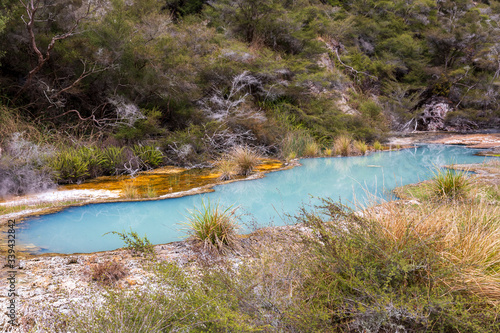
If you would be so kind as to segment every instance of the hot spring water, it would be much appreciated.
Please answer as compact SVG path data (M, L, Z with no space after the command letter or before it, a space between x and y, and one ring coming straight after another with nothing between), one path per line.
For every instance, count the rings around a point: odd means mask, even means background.
M288 170L269 173L262 179L235 182L214 187L215 192L177 198L153 201L92 204L79 207L71 207L57 213L31 218L20 224L16 235L20 244L36 246L38 253L54 252L59 253L91 252L116 249L125 245L116 235L106 234L111 231L136 231L141 237L146 235L153 244L166 243L183 239L185 235L183 223L188 210L201 205L202 198L226 207L230 205L239 206L243 232L252 230L250 225L283 225L289 222L286 216L297 212L301 205L318 203L318 197L327 197L347 203L355 201L359 204L369 203L372 194L381 199L393 199L391 191L396 187L421 181L430 178L435 167L449 164L478 163L485 161L485 157L474 156L477 150L456 146L432 145L424 145L417 148L388 152L378 152L364 157L318 158L300 160L303 166Z

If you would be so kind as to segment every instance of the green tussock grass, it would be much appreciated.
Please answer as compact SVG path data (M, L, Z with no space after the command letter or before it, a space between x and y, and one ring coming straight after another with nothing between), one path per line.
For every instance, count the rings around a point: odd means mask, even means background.
M469 177L466 172L462 171L458 171L448 168L444 170L440 169L436 169L433 173L434 173L433 177L430 182L430 190L435 197L442 198L447 198L452 199L459 198L463 198L466 194L470 187L470 182Z
M356 149L361 155L365 155L368 149L368 148L367 144L363 141L356 140L354 143L355 150Z
M225 208L218 203L213 203L208 200L202 200L201 207L196 207L189 211L185 225L189 238L199 244L205 250L212 253L223 253L236 245L239 226L238 225L236 212L237 207L230 206Z

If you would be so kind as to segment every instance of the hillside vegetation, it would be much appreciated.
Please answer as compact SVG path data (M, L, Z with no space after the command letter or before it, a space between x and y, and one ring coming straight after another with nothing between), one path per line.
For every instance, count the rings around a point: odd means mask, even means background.
M41 187L51 186L52 182L77 182L100 175L135 172L167 163L188 166L205 166L237 146L251 147L255 152L288 158L322 150L332 151L334 140L341 135L367 143L383 140L387 130L440 129L429 125L421 114L433 114L432 105L445 105L444 126L450 129L469 129L498 125L500 74L500 1L441 0L352 1L314 0L281 1L269 0L167 0L163 1L85 0L3 0L0 6L0 143L3 153L0 157L0 195L37 190L14 170L25 168Z

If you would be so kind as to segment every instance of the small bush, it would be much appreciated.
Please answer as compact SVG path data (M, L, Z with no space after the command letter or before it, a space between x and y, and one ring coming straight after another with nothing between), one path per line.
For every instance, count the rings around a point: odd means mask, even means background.
M237 241L238 229L236 210L238 209L231 206L224 209L219 203L213 204L209 201L202 200L202 204L201 208L195 208L190 212L186 222L189 238L202 245L203 249L213 253L217 252L224 253L227 249L235 246Z
M284 139L281 144L281 148L283 156L287 158L293 159L293 158L303 156L307 145L312 145L314 140L307 132L303 131L295 131L293 132L289 132ZM290 158L290 156L295 156L292 158Z
M119 236L123 240L126 245L125 248L135 254L142 254L153 255L155 254L154 247L145 235L142 239L136 232L131 230L130 232L118 232L114 231L106 233L105 235L111 233Z
M313 157L317 156L320 150L319 144L314 141L311 141L306 143L303 154L304 156Z
M440 198L449 198L451 199L464 197L467 192L470 186L469 178L466 172L460 171L456 171L448 168L444 170L438 169L434 172L434 176L431 180L430 186L431 188L431 192L436 196Z
M373 146L376 151L378 151L383 150L383 146L382 145L379 141L375 141Z
M323 323L331 326L328 331L369 331L374 332L402 330L409 331L453 332L457 331L482 332L492 332L498 330L500 323L495 319L497 311L496 303L500 294L500 277L497 270L500 262L498 235L499 229L498 208L482 204L471 209L468 204L424 206L389 205L366 210L361 215L342 205L328 199L323 201L319 211L311 212L304 211L298 220L313 231L304 235L305 247L308 251L303 295L315 294L308 305L318 313L329 314Z
M349 156L351 153L351 140L348 136L342 135L337 137L334 141L333 145L335 153L335 154L343 156Z
M108 175L115 175L120 173L120 170L122 170L126 161L125 151L123 147L115 147L111 146L113 147L108 147L102 150L101 158L99 163L104 173Z
M365 155L368 149L368 148L367 144L363 141L359 141L357 139L354 143L354 147L358 150L361 155Z
M324 150L324 155L327 156L331 156L333 152L333 150L328 148Z
M149 168L155 168L161 165L163 161L163 155L160 150L153 146L147 146L135 145L132 150L135 155Z
M259 164L259 155L250 148L245 146L239 146L234 148L229 154L229 157L233 162L236 166L237 170L237 174L244 175L246 176L252 173L253 169Z
M102 150L97 147L82 147L76 150L77 155L84 161L88 162L88 172L90 178L94 178L103 175L103 171L100 164L102 159Z
M50 161L50 167L54 170L56 177L57 181L61 183L69 183L80 182L90 177L89 170L89 161L81 154L77 151L73 150L66 150L60 152L54 157Z
M110 260L95 264L90 265L90 273L91 280L95 281L103 285L109 286L113 286L120 280L128 274L128 269L120 262L116 260Z

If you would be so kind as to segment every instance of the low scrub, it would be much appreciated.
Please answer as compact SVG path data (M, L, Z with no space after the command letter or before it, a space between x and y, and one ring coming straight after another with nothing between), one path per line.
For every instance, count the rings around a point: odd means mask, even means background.
M89 168L91 161L86 158L84 150L66 150L60 152L50 160L50 166L55 172L56 178L59 183L75 183L80 182L90 177Z
M314 232L303 238L309 250L304 295L315 295L308 306L330 318L321 324L333 331L353 332L362 331L423 331L436 332L447 331L494 332L500 328L500 324L496 318L500 287L498 268L500 264L500 224L498 208L485 205L472 208L467 205L432 206L418 207L390 204L360 213L326 199L316 212L303 211L300 220Z
M114 286L117 282L123 278L128 275L128 270L122 263L117 260L108 260L103 262L91 265L89 273L91 280L103 285L108 286Z
M236 247L239 227L237 221L236 209L232 206L225 208L218 203L212 203L208 200L202 200L201 207L196 207L190 211L186 221L187 233L190 239L201 245L203 249L211 253L224 253L231 248Z
M127 160L124 147L117 147L111 146L106 148L102 149L99 163L101 167L104 174L107 175L116 175L121 173Z
M128 232L119 232L115 231L109 232L105 234L113 234L119 236L121 240L126 244L125 249L129 250L135 255L141 255L154 256L155 254L154 246L145 235L144 237L140 237L135 231L132 230Z
M147 331L237 331L296 332L498 332L500 328L498 317L499 281L498 268L500 263L499 238L499 207L479 204L472 207L462 202L457 205L410 205L390 203L357 213L345 206L327 199L315 210L302 210L296 221L303 223L300 228L270 230L252 246L253 257L238 265L221 263L203 266L189 274L172 264L164 262L150 266L161 288L127 292L110 292L105 296L107 305L88 312L84 309L76 309L65 330L80 332L93 331L111 331L128 332Z
M155 168L161 165L163 161L163 155L160 150L153 146L147 146L135 145L132 150L134 154L138 157L145 166L149 168Z

